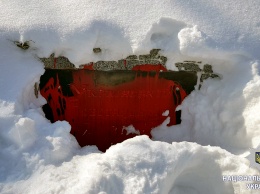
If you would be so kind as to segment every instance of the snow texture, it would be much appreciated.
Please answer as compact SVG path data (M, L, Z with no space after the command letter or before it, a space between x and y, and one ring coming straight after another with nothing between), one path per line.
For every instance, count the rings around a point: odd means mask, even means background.
M259 190L247 190L246 182L224 182L221 175L259 175L259 171L250 163L260 144L260 86L259 65L260 35L259 2L254 0L243 1L239 0L201 0L131 1L125 0L97 1L75 0L71 1L3 0L0 4L0 173L0 193L91 193L95 194L140 193L204 194L213 193L259 193ZM200 90L195 89L178 108L182 113L182 124L168 128L169 118L152 131L153 141L145 136L139 136L113 146L103 154L93 145L80 148L75 139L70 133L70 125L64 121L51 124L44 116L41 106L47 102L41 95L37 99L34 94L34 84L44 72L43 65L37 57L47 57L54 52L56 56L62 55L68 57L70 61L77 65L100 60L119 60L131 54L147 54L152 48L159 48L161 53L168 58L167 64L168 69L177 70L173 63L188 60L201 61L212 65L215 72L221 75L221 79L209 79L203 82ZM30 46L29 50L22 50L15 45L13 41L28 42ZM102 48L102 53L94 54L92 49L98 47ZM136 132L132 127L128 127L129 132ZM250 153L249 160L245 157Z
M135 129L133 125L129 125L131 126L123 127L122 132L122 134L125 130L126 131L126 135L131 134L135 134L140 135L140 131Z

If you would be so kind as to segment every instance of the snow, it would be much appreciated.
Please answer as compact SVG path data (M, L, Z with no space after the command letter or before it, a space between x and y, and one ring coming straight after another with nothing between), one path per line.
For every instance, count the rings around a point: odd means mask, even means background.
M140 135L140 131L135 129L133 125L130 125L126 127L123 127L122 132L126 131L127 136L129 134L135 134Z
M260 89L259 65L260 21L259 17L260 3L253 0L242 1L232 0L198 0L150 1L146 0L136 1L85 1L81 0L67 1L28 1L9 0L0 2L0 143L0 193L158 193L175 193L258 193L258 190L247 190L246 182L224 182L221 175L259 175L259 171L252 165L255 151L259 151L260 135ZM185 60L194 60L213 65L213 70L220 75L222 79L209 79L203 82L200 90L194 90L178 108L182 113L182 124L168 128L169 118L152 131L153 141L145 136L136 137L111 147L105 153L101 153L94 145L80 148L75 139L69 132L71 127L66 121L51 123L44 117L41 107L47 101L42 97L36 98L34 94L34 84L44 72L43 64L36 57L47 57L54 52L56 56L64 55L77 65L100 60L117 60L132 54L146 54L153 48L160 48L162 54L168 57L167 68L176 70L173 64ZM19 49L13 41L29 42L31 46L28 50ZM103 50L98 54L93 54L92 48L99 47ZM133 127L129 126L125 130L138 133ZM249 159L245 158L251 152Z
M167 110L161 114L163 115L161 116L168 116L169 114L169 110Z
M225 183L222 179L222 174L232 174L236 173L243 175L250 173L254 174L256 171L248 167L248 161L243 158L239 158L217 147L203 147L195 143L190 143L186 142L169 144L161 142L152 142L147 136L139 136L112 147L104 154L94 152L87 148L82 151L81 155L74 156L69 162L65 162L58 166L50 165L40 167L30 178L15 183L8 184L7 190L16 193L99 193L188 193L232 193L236 191L243 193L247 190L238 183Z

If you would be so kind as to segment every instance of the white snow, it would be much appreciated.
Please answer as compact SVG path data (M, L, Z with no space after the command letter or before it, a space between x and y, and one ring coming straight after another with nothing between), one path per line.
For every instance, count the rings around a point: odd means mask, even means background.
M169 110L167 110L161 114L163 115L161 116L168 116L169 114ZM177 109L177 108L176 107L176 109Z
M221 175L259 175L259 171L249 163L255 162L245 158L251 149L252 158L255 153L251 148L259 148L260 138L260 79L259 75L260 25L259 13L260 3L254 0L241 1L235 0L202 0L130 1L126 0L96 1L77 0L69 1L49 1L10 0L0 2L0 174L0 193L112 193L172 193L176 194L203 193L259 193L259 190L247 190L246 182L224 182ZM70 133L70 125L64 121L51 124L45 117L40 107L47 102L43 97L36 98L34 94L34 84L44 72L43 66L37 57L47 57L55 51L56 56L64 55L77 65L100 60L117 60L134 53L141 54L147 53L153 48L160 48L162 54L168 57L167 68L176 70L173 63L185 60L194 60L213 65L213 71L221 75L221 79L209 79L203 82L201 89L193 91L178 108L182 110L182 125L167 127L169 118L160 126L152 130L154 142L145 136L139 136L113 146L103 154L94 146L80 148L75 139ZM19 49L12 41L29 41L31 47L27 50ZM102 53L93 54L93 47L102 47ZM137 132L128 126L131 132Z
M125 130L126 131L126 135L131 134L135 134L140 135L140 131L136 129L135 128L133 125L130 125L126 127L124 126L122 130L122 134Z
M65 162L58 166L51 165L45 166L41 166L30 178L14 183L6 183L6 192L11 191L15 193L112 193L179 193L224 193L245 192L248 190L237 182L223 182L222 178L222 174L229 175L237 173L240 175L256 174L256 171L248 167L248 162L246 159L237 157L219 148L207 146L203 147L197 144L185 142L171 144L160 142L152 142L147 136L141 136L126 141L110 148L105 154L96 153L92 150L88 148L84 148L80 155L74 156L69 162Z

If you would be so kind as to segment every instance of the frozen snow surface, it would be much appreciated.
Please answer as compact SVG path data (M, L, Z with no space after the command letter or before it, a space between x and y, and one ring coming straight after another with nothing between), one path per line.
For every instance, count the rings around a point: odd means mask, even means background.
M16 194L43 193L89 193L112 194L131 193L194 194L259 193L259 189L247 189L248 181L223 181L223 175L247 176L260 174L254 163L254 154L260 149L260 78L259 74L260 46L260 2L253 0L200 0L130 1L124 0L98 1L75 0L71 1L1 0L0 5L1 9L0 14L0 193ZM77 65L100 60L117 60L132 54L146 54L153 48L159 48L161 53L168 57L167 68L175 70L174 63L186 60L194 60L212 64L214 72L220 74L222 79L209 79L204 81L200 90L194 90L177 109L182 110L182 124L168 128L169 118L152 132L154 142L145 136L139 136L113 146L103 154L95 146L79 147L74 137L70 135L70 125L64 121L52 124L44 117L41 107L46 101L42 97L36 98L34 94L34 84L44 72L43 65L37 57L47 57L54 52L56 56L62 55L68 57L70 61ZM31 46L28 50L19 49L13 41L29 42ZM92 49L96 47L102 48L102 53L94 55ZM125 130L137 133L138 129L128 126ZM252 157L245 158L250 152Z

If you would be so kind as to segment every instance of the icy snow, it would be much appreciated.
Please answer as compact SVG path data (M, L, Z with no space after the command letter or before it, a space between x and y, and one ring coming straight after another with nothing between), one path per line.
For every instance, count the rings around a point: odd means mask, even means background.
M243 1L239 0L203 0L129 1L125 0L119 1L85 1L81 0L67 1L28 1L9 0L0 2L1 11L0 16L0 193L112 193L172 193L176 194L203 193L259 193L259 190L247 190L245 182L223 182L222 175L259 175L259 171L252 166L254 153L251 148L259 148L260 138L260 89L259 65L260 35L259 2L254 0ZM169 118L152 131L153 141L145 136L139 136L113 146L103 154L95 146L79 147L74 137L69 133L70 125L64 121L51 124L44 116L41 107L46 101L40 95L37 99L34 94L34 84L44 72L43 66L37 57L47 57L54 52L56 56L64 55L77 65L97 60L117 60L132 54L147 54L153 48L160 48L162 54L168 57L167 68L176 69L173 64L185 60L194 60L212 64L214 72L220 74L222 79L209 79L203 82L201 89L193 91L178 108L182 111L182 124L168 128ZM31 47L26 51L16 47L13 41L29 42ZM99 46L103 51L96 56L91 50ZM250 161L244 158L251 151ZM128 126L129 131L135 130Z

